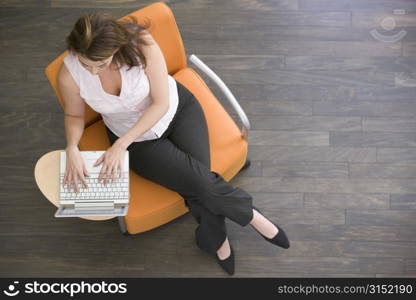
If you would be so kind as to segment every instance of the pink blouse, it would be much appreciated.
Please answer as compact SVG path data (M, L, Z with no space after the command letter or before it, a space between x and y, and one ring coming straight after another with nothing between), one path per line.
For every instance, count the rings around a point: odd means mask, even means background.
M120 96L109 94L104 91L98 75L94 75L84 68L79 61L77 55L70 52L64 59L64 62L80 89L80 95L91 108L102 115L103 120L106 126L115 134L119 137L123 136L139 119L145 110L151 103L150 86L147 74L141 66L134 66L127 72L128 66L122 66L120 70L121 78L121 91ZM142 135L137 138L134 142L157 139L166 131L176 112L178 105L178 93L176 81L172 76L168 74L170 102L169 109L167 112L155 125Z

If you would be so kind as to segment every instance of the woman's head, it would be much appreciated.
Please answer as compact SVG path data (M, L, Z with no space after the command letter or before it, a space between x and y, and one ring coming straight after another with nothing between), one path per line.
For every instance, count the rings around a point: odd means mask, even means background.
M143 36L147 31L150 25L143 25L138 23L137 19L133 16L127 16L131 21L119 21L110 14L103 12L97 12L95 13L82 15L76 22L71 32L66 38L66 49L77 55L81 63L85 68L94 73L108 67L114 61L119 65L128 65L130 68L134 66L141 66L146 67L146 60L141 50L142 45L149 45L148 40Z

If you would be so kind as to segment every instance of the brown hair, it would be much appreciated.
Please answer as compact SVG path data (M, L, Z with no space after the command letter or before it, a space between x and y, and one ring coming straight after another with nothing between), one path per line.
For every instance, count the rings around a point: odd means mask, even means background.
M145 69L147 65L146 59L141 50L143 45L150 45L149 41L142 36L148 32L149 24L140 24L135 16L126 16L131 20L124 21L124 18L120 21L110 14L105 12L97 12L90 14L83 14L76 22L71 32L66 38L66 49L74 54L77 53L86 58L92 61L102 61L114 54L113 60L121 66L128 65L129 69L134 66L143 66Z

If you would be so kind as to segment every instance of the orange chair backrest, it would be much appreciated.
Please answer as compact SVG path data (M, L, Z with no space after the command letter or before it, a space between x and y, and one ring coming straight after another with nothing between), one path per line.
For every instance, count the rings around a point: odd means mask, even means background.
M183 68L187 67L186 54L182 39L172 11L164 2L156 2L129 14L119 19L121 21L127 19L126 17L130 15L136 17L139 22L143 24L141 20L149 19L151 24L149 30L163 52L169 74L172 75ZM57 76L64 59L68 52L66 49L65 51L49 64L45 69L45 73L62 107L64 104L62 96L57 85ZM86 105L85 118L85 126L87 127L101 119L101 115L96 112Z

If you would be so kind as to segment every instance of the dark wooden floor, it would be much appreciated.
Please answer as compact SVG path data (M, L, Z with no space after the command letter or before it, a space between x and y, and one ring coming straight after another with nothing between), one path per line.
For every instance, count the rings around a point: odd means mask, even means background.
M255 203L271 219L285 228L291 240L291 249L285 250L269 244L250 227L243 228L227 219L229 239L236 252L236 277L357 277L416 276L416 1L412 0L180 0L167 2L174 12L188 55L195 54L217 72L240 101L252 124L249 140L249 154L253 166L233 179L232 183L252 193ZM228 277L213 258L198 249L194 242L195 219L188 214L154 230L128 238L120 234L115 220L94 222L76 218L58 219L53 217L55 209L37 189L33 174L35 162L44 153L65 147L63 112L44 74L45 66L64 50L64 39L75 21L83 13L105 10L119 18L152 2L148 1L29 0L0 0L0 11L0 89L1 197L0 220L0 276L7 276L198 277ZM371 31L376 29L380 35L392 36L402 30L407 34L391 44L374 38ZM208 78L201 73L221 100L225 100ZM381 27L393 20L396 28Z

